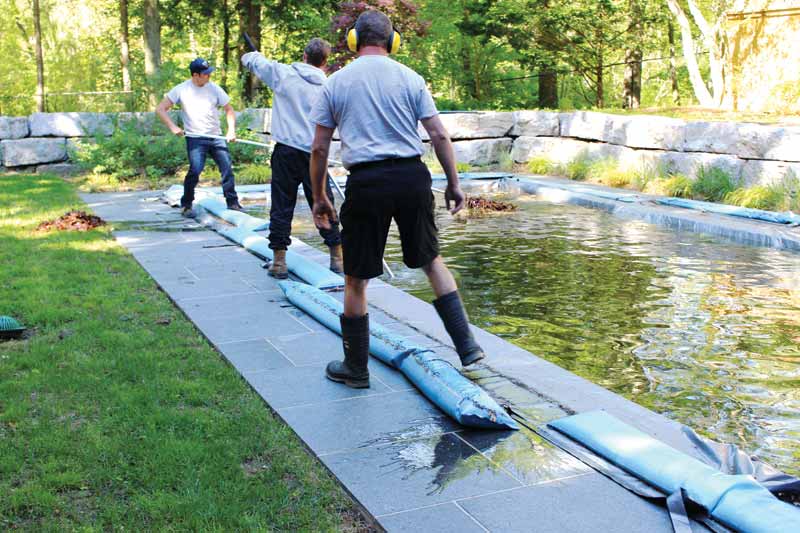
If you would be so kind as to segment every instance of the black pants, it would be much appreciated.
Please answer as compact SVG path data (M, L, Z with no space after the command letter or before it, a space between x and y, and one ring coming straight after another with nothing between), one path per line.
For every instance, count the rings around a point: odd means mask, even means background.
M271 183L271 195L269 247L274 250L286 250L290 244L291 227L297 196L298 186L302 184L308 205L313 208L313 200L310 176L310 154L306 152L281 144L277 144L272 152L271 159L272 174ZM326 245L333 246L341 243L341 239L338 222L332 224L329 230L318 230ZM326 193L333 204L334 200L328 177L326 184Z
M184 180L184 193L180 203L184 207L191 207L194 200L195 189L205 165L207 155L210 155L215 162L221 174L222 188L228 206L238 204L238 198L236 193L231 159L226 141L218 139L187 137L186 142L187 150L190 166Z

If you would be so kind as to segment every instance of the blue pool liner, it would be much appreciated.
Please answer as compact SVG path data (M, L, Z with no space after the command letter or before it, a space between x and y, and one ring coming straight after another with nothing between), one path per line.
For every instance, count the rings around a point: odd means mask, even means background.
M434 351L416 346L402 337L387 330L374 322L370 327L370 353L384 363L400 371L431 401L447 414L464 426L492 429L518 429L516 422L481 388L466 378L448 362L438 357ZM323 291L293 281L281 281L279 285L290 301L330 329L341 335L341 329L339 316L343 311L343 304Z
M286 259L288 270L299 278L316 288L323 289L334 289L343 287L344 279L323 266L297 253L287 250ZM269 243L267 239L250 230L238 227L217 227L216 231L227 238L239 244L261 258L273 260L273 252L269 247Z
M734 206L722 204L677 198L660 198L655 201L660 204L684 208L713 213L758 220L781 224L800 224L800 215L788 211L784 213L775 212L757 209Z
M493 180L512 177L513 173L503 172L464 172L462 173L458 173L460 180ZM432 180L437 181L445 180L447 179L445 174L431 174Z
M795 533L800 531L800 508L779 500L763 487L751 475L734 475L726 474L655 439L603 411L592 411L549 422L549 426L570 437L599 455L669 495L683 491L688 499L704 508L713 518L725 525L738 531L757 533Z
M197 200L195 203L220 218L243 229L254 231L259 231L269 229L269 222L264 219L252 216L243 212L228 209L225 203L218 199L213 197L207 197Z

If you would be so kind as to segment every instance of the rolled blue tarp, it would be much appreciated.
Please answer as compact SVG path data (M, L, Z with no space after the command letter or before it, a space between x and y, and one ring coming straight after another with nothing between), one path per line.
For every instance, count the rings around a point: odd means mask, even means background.
M254 231L261 231L269 228L269 222L264 219L255 217L243 212L228 209L225 203L214 197L204 197L195 202L195 203L220 218L243 229Z
M493 180L512 177L514 174L507 172L460 172L458 174L460 180ZM432 180L437 181L445 180L447 179L445 174L431 174Z
M632 427L603 411L592 411L549 422L549 426L563 433L613 463L657 488L668 496L683 489L688 499L703 507L713 518L725 525L738 531L757 533L787 533L800 531L800 508L779 500L763 487L751 475L731 475L723 473L710 466L671 447Z
M288 270L307 283L319 289L326 289L341 288L344 284L344 279L323 266L297 253L287 250L286 259ZM273 253L266 238L246 229L238 227L220 227L215 230L227 238L242 245L242 246L256 255L265 259L273 259Z
M522 181L534 184L538 187L543 188L549 188L581 194L628 203L632 203L641 200L641 196L631 193L624 193L583 186L578 184L570 184L546 181L548 182L541 181L531 178L524 178L517 178Z
M432 350L415 346L402 337L390 332L378 324L370 324L370 352L383 362L401 371L423 394L443 411L464 426L495 429L519 429L515 421L481 388L466 378L448 362L438 357ZM290 281L283 281L278 284L291 302L308 313L331 330L341 334L339 316L343 311L343 305L327 293L306 285Z
M775 223L784 224L800 224L800 215L790 212L781 213L751 208L747 208L722 204L677 198L660 198L655 201L660 204L726 215L759 220Z

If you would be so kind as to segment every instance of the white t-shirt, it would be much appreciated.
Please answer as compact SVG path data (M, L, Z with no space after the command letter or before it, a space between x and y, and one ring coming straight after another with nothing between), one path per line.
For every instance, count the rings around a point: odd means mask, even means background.
M176 86L167 93L166 97L175 105L181 104L181 116L185 132L190 134L209 135L221 135L218 108L224 106L229 103L230 99L223 89L214 83L209 81L202 87L196 86L191 79Z
M418 121L438 114L431 95L422 77L409 68L385 56L377 55L360 56L347 66L330 77L312 110L310 120L314 123L330 128L338 127L342 143L342 163L347 169L358 163L395 158L405 158L423 155L424 147L418 131Z

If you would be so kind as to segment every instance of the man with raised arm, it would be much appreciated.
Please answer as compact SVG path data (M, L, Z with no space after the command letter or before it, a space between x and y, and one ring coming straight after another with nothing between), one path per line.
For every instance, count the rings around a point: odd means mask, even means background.
M368 281L382 273L382 258L391 220L395 220L400 234L404 263L411 268L423 268L437 297L433 303L453 341L463 366L470 365L484 358L484 353L473 337L455 281L439 254L430 172L420 159L425 150L417 128L419 120L428 133L448 181L444 199L453 214L463 208L466 198L460 187L452 144L424 81L418 74L388 57L388 53L397 49L400 37L385 14L376 11L363 12L348 35L348 45L358 53L357 59L330 77L311 114L316 129L311 151L311 176L314 195L313 215L317 227L328 228L336 218L336 211L323 190L329 148L334 128L338 127L342 143L342 163L350 171L341 216L345 280L344 313L340 317L345 361L332 361L325 370L328 378L355 388L369 387L368 357L369 349L369 323L366 292Z
M242 211L236 191L231 158L227 143L236 141L235 124L235 113L229 97L221 87L210 81L210 75L215 69L205 59L197 58L189 66L191 78L174 87L157 106L156 113L173 134L180 136L185 135L189 164L189 169L184 180L184 192L181 199L182 215L188 218L194 218L195 214L192 207L196 185L204 168L207 156L210 155L217 165L221 175L222 187L228 208ZM203 137L208 135L221 136L221 131L218 110L221 106L225 110L227 122L227 131L226 140ZM184 130L177 126L171 119L167 112L173 105L180 105Z
M298 187L302 184L308 204L312 207L312 195L309 168L309 159L314 127L309 118L310 111L327 80L323 71L331 50L330 45L322 39L314 38L306 46L302 61L286 65L267 59L260 52L252 52L242 55L242 64L271 88L274 94L271 121L271 132L276 144L271 157L272 168L269 246L273 251L273 260L268 272L271 276L281 279L288 278L286 251L291 242L291 226L297 197ZM338 222L319 231L330 252L330 270L342 274L342 248ZM328 199L333 204L333 196L328 182L326 189Z

